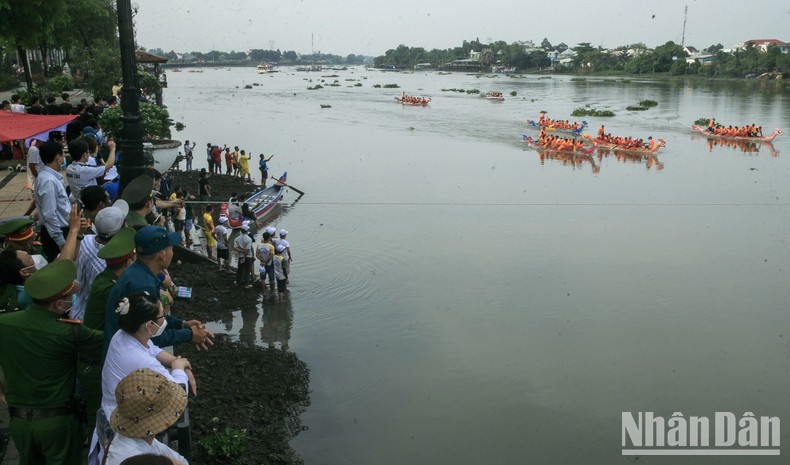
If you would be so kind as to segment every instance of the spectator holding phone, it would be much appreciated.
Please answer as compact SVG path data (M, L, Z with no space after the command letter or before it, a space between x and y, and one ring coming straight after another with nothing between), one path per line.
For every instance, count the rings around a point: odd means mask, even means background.
M108 171L113 167L115 160L115 142L111 140L107 144L109 150L109 154L107 160L104 165L96 165L89 163L89 159L92 153L88 142L83 138L78 138L68 142L69 152L72 157L72 163L66 168L66 178L70 186L72 200L80 199L80 193L83 188L93 185L97 185L97 180L103 178Z
M43 143L39 147L39 153L43 165L35 181L34 202L42 225L40 234L44 255L50 263L55 260L66 241L66 235L68 231L68 218L71 208L71 204L60 174L60 167L65 160L62 145L53 141Z

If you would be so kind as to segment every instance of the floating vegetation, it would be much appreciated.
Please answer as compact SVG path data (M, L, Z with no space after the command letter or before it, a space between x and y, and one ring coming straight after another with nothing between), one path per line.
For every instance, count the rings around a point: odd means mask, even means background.
M441 75L449 75L453 73L449 72L439 72L436 74Z
M709 118L705 118L703 117L696 120L695 120L694 124L698 126L707 126L710 120Z
M380 88L382 87L381 84L377 84L373 85L373 88Z
M354 87L362 87L362 83L356 83L355 82Z
M308 87L307 90L316 90L323 89L323 86L319 85L321 84L316 84L316 85L312 87Z
M632 81L629 79L621 79L617 82L625 83L629 83Z
M345 81L355 81L357 80L352 78L349 78L345 79Z
M552 77L550 76L543 76L539 78L537 79L552 79Z
M599 110L595 108L585 107L579 107L574 110L570 115L577 117L583 116L604 117L612 117L616 115L610 110Z
M244 86L244 89L252 89L253 86L249 84L248 84Z
M647 99L639 102L640 106L648 108L657 106L659 102L652 100Z
M256 86L260 86L260 84L258 83L254 83L251 85Z
M336 78L340 76L335 74L334 74L332 75L323 75L320 77L325 78Z
M387 88L399 88L401 87L397 84L386 84L382 87Z
M320 107L323 108L331 108L331 105L327 104L320 104Z
M570 79L571 82L584 82L588 80L584 77L575 77Z
M327 84L327 86L336 87L338 87L342 85L336 82L334 83Z
M517 95L517 91L511 91L510 94L511 96L515 97Z
M626 109L628 111L645 111L649 109L648 107L640 106L627 106Z
M446 89L444 88L440 90L444 92L456 92L463 93L467 91L463 89L458 89L454 88Z
M480 92L480 90L478 89L469 89L471 90L466 90L466 93L469 94L479 94Z

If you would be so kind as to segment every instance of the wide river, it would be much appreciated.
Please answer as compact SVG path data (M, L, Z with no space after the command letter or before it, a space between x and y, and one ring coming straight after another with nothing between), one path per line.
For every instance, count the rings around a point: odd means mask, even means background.
M253 153L253 176L258 154L275 155L270 164L274 175L287 170L289 182L307 194L274 221L288 230L293 256L290 303L235 311L233 319L213 327L246 341L290 349L309 365L312 403L301 417L306 429L290 442L307 464L593 464L634 463L635 457L622 455L622 412L711 417L717 412L778 417L785 422L780 441L790 445L790 327L788 323L790 248L790 89L774 82L696 83L643 79L480 76L434 72L386 73L359 68L305 74L286 68L271 75L257 75L253 68L206 68L201 72L169 72L165 100L174 118L188 127L177 137L197 141L196 167L205 166L202 147L208 142L238 146ZM519 142L529 120L543 110L555 119L588 120L593 134L602 123L613 134L666 139L666 145L651 159L602 155L571 162L543 156ZM770 147L712 147L689 129L693 120L713 116L725 124L759 123L768 134L774 127L786 130ZM639 463L776 463L776 457L639 457ZM403 107L392 100L401 91L433 97L429 107ZM587 105L616 112L612 118L571 118L572 109ZM507 97L502 104L444 89L499 90ZM643 113L624 109L647 98L659 105Z

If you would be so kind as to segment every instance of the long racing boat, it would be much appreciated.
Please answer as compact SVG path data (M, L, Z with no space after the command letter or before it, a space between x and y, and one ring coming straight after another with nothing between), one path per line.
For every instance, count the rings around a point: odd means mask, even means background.
M561 128L556 126L556 122L548 123L542 123L539 121L531 120L527 120L527 125L540 129L544 129L548 132L555 132L573 134L577 135L581 134L584 129L588 127L588 121L582 121L581 124L577 123L575 129L567 128L569 129Z
M772 142L777 136L782 134L780 129L776 128L773 133L767 136L760 137L756 137L734 136L717 134L710 132L705 128L697 125L692 125L692 130L696 131L708 137L717 138L726 140L743 141L768 142Z
M597 146L597 142L592 141L592 145L585 146L581 149L562 149L550 148L542 146L535 139L530 136L522 135L522 142L526 143L530 146L540 151L544 151L560 153L577 154L588 155L594 152Z

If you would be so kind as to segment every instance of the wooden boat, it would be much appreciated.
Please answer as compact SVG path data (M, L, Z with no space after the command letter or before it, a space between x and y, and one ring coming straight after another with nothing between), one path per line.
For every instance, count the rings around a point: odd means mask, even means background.
M691 125L692 129L708 137L723 139L727 140L744 141L766 142L770 142L779 135L783 134L780 129L776 128L773 133L767 136L759 137L748 137L734 136L715 134L706 130L708 129L697 125Z
M598 143L598 148L602 151L611 150L615 152L622 153L645 154L653 154L657 152L659 148L666 145L664 139L658 139L656 143L652 149L646 148L625 148L616 144L601 141L596 139L597 140L593 140Z
M264 74L272 72L272 67L265 63L264 63L257 65L256 70L257 74Z
M413 97L405 95L401 96L396 96L394 100L402 105L417 106L427 106L431 99L428 97ZM408 100L411 98L419 99L416 101Z
M502 93L500 92L490 91L485 94L485 98L489 100L496 101L504 101L504 97Z
M541 129L545 129L547 132L555 132L573 134L581 134L584 129L588 127L588 121L582 121L581 124L577 124L577 129L562 129L554 126L553 123L541 123L537 121L533 120L528 120L526 125Z
M248 204L251 210L255 215L258 220L260 220L273 210L282 197L286 186L287 176L287 172L284 172L282 176L272 185L256 192L251 195L242 202ZM224 216L228 217L228 223L231 228L239 228L243 223L244 219L232 218L228 215L228 203L222 203L220 209L220 214Z
M530 136L522 135L522 142L526 143L530 146L540 151L546 151L551 152L572 154L589 155L594 152L597 146L597 142L593 141L592 145L588 145L581 149L559 149L547 148L542 146L538 144L537 140L536 140Z

